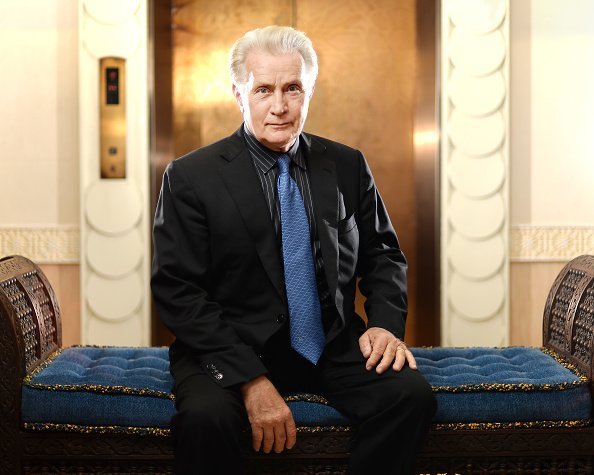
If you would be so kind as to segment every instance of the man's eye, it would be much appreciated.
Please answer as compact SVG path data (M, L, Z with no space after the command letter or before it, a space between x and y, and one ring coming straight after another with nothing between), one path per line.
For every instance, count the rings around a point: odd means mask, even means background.
M258 94L267 94L269 92L267 87L260 87L255 90L255 92Z
M287 90L290 93L299 93L303 90L297 85L292 85L288 87Z

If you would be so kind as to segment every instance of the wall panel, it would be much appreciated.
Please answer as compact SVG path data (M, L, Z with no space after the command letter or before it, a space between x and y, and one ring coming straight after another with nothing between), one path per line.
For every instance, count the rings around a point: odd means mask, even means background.
M505 0L443 0L441 19L441 144L441 275L442 297L441 320L442 346L486 345L491 346L508 345L509 339L509 135L509 3Z
M150 298L149 279L150 257L150 222L153 213L149 208L149 158L148 63L148 25L147 2L138 0L123 0L116 2L105 2L101 0L79 0L79 82L80 164L81 322L82 342L86 344L125 345L140 346L150 344ZM125 176L121 178L102 178L100 163L100 60L107 57L124 58L126 69L120 69L121 79L119 86L122 93L119 100L125 107Z

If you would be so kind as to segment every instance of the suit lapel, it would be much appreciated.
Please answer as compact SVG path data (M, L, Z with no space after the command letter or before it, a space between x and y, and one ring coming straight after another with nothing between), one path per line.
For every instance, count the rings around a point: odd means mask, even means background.
M284 290L282 272L282 266L274 226L270 217L270 212L262 191L262 187L255 170L250 155L239 130L228 139L228 150L223 154L224 162L219 168L219 172L243 219L244 224L252 237L261 261L273 285L284 300Z
M335 298L338 282L338 243L337 226L339 207L339 200L335 162L325 156L325 146L302 133L301 137L304 141L308 162L310 183L314 204L314 210L327 281L332 297Z

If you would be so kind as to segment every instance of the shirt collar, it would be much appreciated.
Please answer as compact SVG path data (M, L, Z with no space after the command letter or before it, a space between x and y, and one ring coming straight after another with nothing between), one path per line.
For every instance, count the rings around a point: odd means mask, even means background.
M243 128L245 140L250 153L255 162L264 173L267 173L275 165L278 158L283 153L270 150L259 142L244 122ZM286 153L290 157L293 162L305 170L307 168L305 160L299 146L300 140L299 135L295 142Z

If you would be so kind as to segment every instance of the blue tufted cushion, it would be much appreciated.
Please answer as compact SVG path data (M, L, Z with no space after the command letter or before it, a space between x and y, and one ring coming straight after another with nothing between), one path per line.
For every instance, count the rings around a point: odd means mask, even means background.
M27 427L37 429L68 428L63 425L86 426L100 426L109 430L119 428L151 428L166 429L175 410L172 393L173 381L169 371L168 349L164 348L73 347L65 349L48 364L24 381L22 393L22 420ZM296 424L305 426L320 425L346 425L349 421L335 409L327 404L324 399L314 395L290 395L286 399L294 414Z
M41 423L107 426L167 427L175 408L171 391L173 384L169 369L168 349L164 348L73 347L65 349L47 366L25 381L22 392L22 420L26 423Z
M167 348L123 348L73 347L64 350L46 365L23 382L22 419L26 427L37 429L84 427L101 427L108 431L117 429L142 431L147 428L158 431L166 429L175 410L171 390L173 382L169 372ZM544 352L536 348L515 347L511 348L413 348L420 370L433 387L438 403L438 411L434 422L441 424L480 423L506 423L540 421L582 421L587 424L591 417L591 403L588 382ZM346 426L350 421L316 395L289 395L286 399L293 412L298 426Z
M536 348L521 347L501 348L478 348L414 348L413 352L417 360L419 369L433 388L438 404L435 423L505 423L535 421L561 422L590 421L592 405L587 378L578 375L546 352Z

